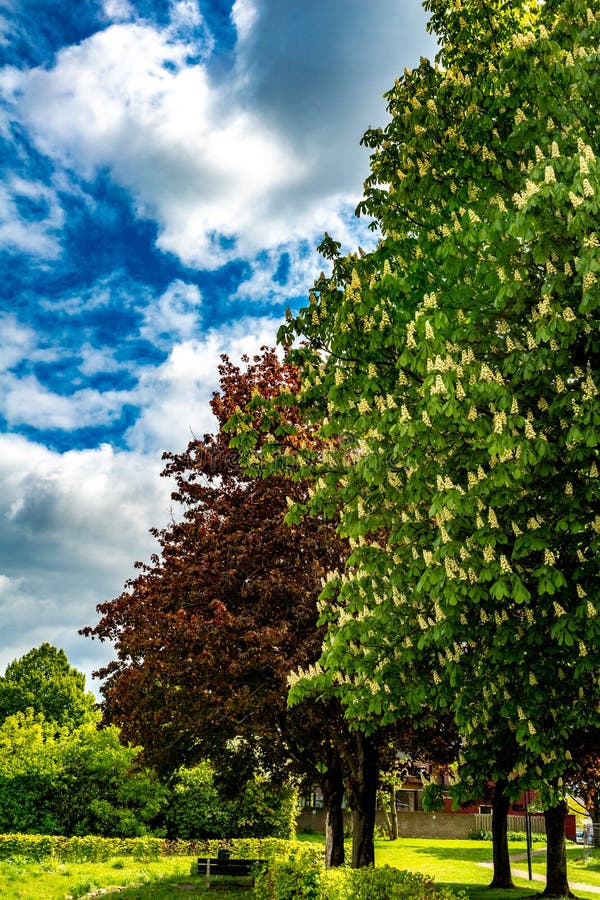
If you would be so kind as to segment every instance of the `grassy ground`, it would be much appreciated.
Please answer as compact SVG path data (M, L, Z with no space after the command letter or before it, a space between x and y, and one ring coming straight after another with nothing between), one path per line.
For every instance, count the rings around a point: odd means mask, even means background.
M437 883L447 885L457 890L464 889L471 900L502 900L515 895L502 891L490 890L487 886L491 879L492 871L480 864L492 859L492 844L486 841L452 840L428 840L403 838L394 842L379 839L376 843L376 863L380 865L387 864L432 876ZM581 861L582 847L572 847L568 852L570 881L600 886L600 858L596 857L586 864ZM533 882L513 874L513 878L519 897L534 896L543 890L543 882ZM534 854L532 870L541 874L545 872L545 854ZM511 843L509 847L511 856L520 856L526 853L525 844ZM599 894L577 890L578 897L600 900ZM527 859L512 862L513 870L517 869L527 871Z
M587 856L582 846L569 846L567 852L569 877L571 881L600 887L600 848L588 849ZM545 869L545 854L536 855L532 859L532 871L543 873ZM518 863L521 868L527 868L527 860Z
M251 900L252 892L244 881L226 884L213 880L210 893L206 893L204 878L190 875L195 858L182 857L142 863L124 858L103 863L85 864L48 862L39 864L18 861L0 861L0 897L4 900L64 900L69 897L76 900L97 889L120 890L114 895L121 900L179 900L186 897L214 897L220 900ZM438 884L445 884L456 890L464 890L470 900L519 900L537 895L543 888L543 883L515 877L516 892L490 891L491 870L480 865L491 860L492 853L491 842L460 840L428 840L403 838L393 842L383 839L376 840L376 863L431 875ZM582 847L571 847L568 852L570 881L600 886L600 851L584 862ZM533 871L544 873L545 857L536 854L533 858ZM600 900L600 895L577 890L577 895L584 900ZM511 855L525 854L525 845L516 843L510 845ZM527 869L526 858L513 863L513 868ZM303 836L304 840L319 841L318 837Z
M189 857L180 857L143 862L121 859L100 863L33 863L0 861L0 897L4 900L64 900L69 897L75 900L101 888L107 889L124 888L114 895L129 900L181 900L186 897L202 896L206 895L204 878L189 875L195 858ZM251 897L252 891L245 885L218 885L213 881L210 892L207 896L214 896L224 900L240 900Z

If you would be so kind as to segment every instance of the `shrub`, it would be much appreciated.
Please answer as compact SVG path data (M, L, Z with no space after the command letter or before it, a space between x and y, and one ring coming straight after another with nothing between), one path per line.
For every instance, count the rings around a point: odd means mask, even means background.
M63 861L88 862L103 861L118 856L126 856L138 859L157 859L161 851L162 843L161 839L148 837L131 839L105 838L93 836L64 838L66 837L30 834L14 834L10 835L0 834L0 859L23 857L31 861L40 861L51 858Z
M468 839L473 840L479 840L484 841L492 840L492 832L484 829L472 829L468 834Z
M318 900L453 900L464 897L464 893L456 894L447 888L436 888L432 880L426 876L396 869L389 866L378 868L348 869L328 870L321 875L321 892Z
M492 832L484 829L476 829L469 832L468 838L472 840L492 840ZM507 840L510 842L526 842L526 832L507 831ZM542 833L532 833L531 838L533 843L546 843L546 835Z
M204 761L192 768L181 768L175 775L172 786L170 807L167 816L167 830L170 837L188 840L212 838L225 838L231 835L246 837L262 837L275 836L288 839L294 836L297 804L297 791L292 785L272 786L269 780L261 776L255 776L245 783L236 797L227 799L222 794L217 786L215 769L210 761Z
M231 801L229 808L229 815L231 824L230 832L240 836L264 837L273 836L291 840L295 834L298 794L296 788L290 785L272 787L266 778L257 776L247 783L243 792L237 800Z
M322 848L296 841L285 842L281 841L278 846L271 846L276 855L269 856L268 852L263 855L269 860L269 867L257 876L255 887L256 900L320 900L321 874L323 870L323 859Z
M193 839L211 837L222 837L230 833L228 820L214 783L214 770L210 762L202 762L193 768L181 768L177 773L172 789L167 820L168 833L182 839Z
M521 832L509 831L507 834L507 840L510 842L526 842L526 832ZM546 843L546 835L543 833L531 833L531 839L532 843Z
M277 859L270 862L268 868L257 876L255 886L255 895L258 900L320 900L320 868L316 865L308 864L297 857L296 859Z
M376 868L371 867L360 869L341 868L324 870L322 856L304 852L309 849L301 844L296 846L292 841L285 857L278 857L271 861L267 870L259 874L256 880L255 893L257 900L454 900L465 897L464 893L455 894L448 888L437 888L429 877L385 866Z

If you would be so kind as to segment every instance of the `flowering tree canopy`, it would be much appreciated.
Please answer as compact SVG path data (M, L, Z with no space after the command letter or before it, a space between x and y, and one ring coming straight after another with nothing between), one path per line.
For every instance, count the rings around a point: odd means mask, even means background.
M308 306L286 322L279 336L284 343L305 342L295 354L304 371L300 402L307 420L322 420L321 433L332 451L303 461L298 473L314 481L310 501L289 511L291 522L306 510L337 517L354 550L346 568L331 572L321 598L322 620L328 628L319 665L298 676L293 699L335 684L351 718L383 722L432 702L453 713L465 740L465 769L506 776L512 795L526 787L541 790L548 805L560 806L578 737L600 725L600 626L597 603L600 550L598 274L600 270L598 136L600 5L596 0L553 0L508 4L495 0L426 0L441 47L436 65L425 60L398 80L387 96L391 122L364 135L373 156L359 212L371 216L382 237L374 251L345 255L328 235L319 249L332 262L332 274L317 279ZM275 441L247 458L251 466L277 471L282 459ZM496 771L488 752L501 731L510 764L509 771ZM249 411L235 416L238 448L254 445ZM549 877L547 893L565 890Z

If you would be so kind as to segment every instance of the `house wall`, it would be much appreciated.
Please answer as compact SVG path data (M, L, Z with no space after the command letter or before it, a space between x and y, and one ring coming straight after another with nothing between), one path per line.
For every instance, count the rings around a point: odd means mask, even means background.
M419 811L405 812L400 811L398 815L399 836L421 838L451 838L455 839L468 838L470 833L476 830L491 830L491 815L486 814L454 813L441 812L433 814ZM321 809L304 808L298 817L297 826L299 831L313 830L318 833L325 833L325 811ZM510 815L508 824L509 830L525 831L524 816ZM543 815L531 815L532 832L545 834L545 826ZM575 840L575 816L567 816L566 837ZM385 813L378 811L376 820L379 827L384 828L386 823ZM350 829L351 815L347 810L344 814L346 826Z
M410 837L467 838L470 832L478 827L475 822L480 816L463 815L459 816L452 813L442 813L432 814L419 811L411 812L400 811L397 815L399 836ZM304 808L298 817L297 826L299 831L311 830L320 833L325 833L325 810ZM380 828L385 829L386 825L385 813L378 811L376 817L376 823ZM351 814L345 810L344 817L347 829L351 829Z

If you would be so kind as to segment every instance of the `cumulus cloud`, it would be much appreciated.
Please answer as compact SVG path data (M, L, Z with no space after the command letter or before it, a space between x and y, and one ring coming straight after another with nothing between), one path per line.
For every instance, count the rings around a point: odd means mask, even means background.
M0 409L10 427L33 423L37 429L46 430L58 429L68 431L89 427L106 426L119 416L123 405L132 399L129 391L101 391L90 388L84 388L64 396L44 386L35 376L20 377L13 375L4 375L0 380L1 395Z
M66 648L75 665L84 659L87 672L97 661L110 656L111 648L90 648L77 635L77 629L96 620L95 605L116 596L132 573L135 559L147 559L157 544L148 532L151 525L162 526L168 521L171 505L169 494L172 486L158 476L162 465L159 453L149 456L115 451L105 444L98 449L57 454L18 435L1 435L0 440L0 477L3 487L0 504L3 526L0 532L0 614L3 624L3 638L0 653L0 667L45 640Z
M183 449L194 435L199 436L214 429L215 425L209 405L213 392L218 386L218 367L223 353L237 363L245 355L251 356L258 352L262 345L273 345L279 320L264 318L243 319L219 329L211 329L199 339L175 344L163 366L146 370L141 376L137 394L140 414L135 424L126 434L127 443L137 452L160 449L177 451Z
M10 87L15 109L43 151L90 179L98 169L108 169L113 179L131 193L139 216L155 220L159 225L158 246L191 265L212 269L235 257L247 256L339 225L339 208L357 200L367 165L365 153L358 146L360 135L372 121L375 98L391 85L402 63L418 59L417 49L402 43L411 23L424 20L418 2L398 5L394 0L339 0L326 4L312 0L303 3L301 16L279 0L237 0L231 13L238 35L233 68L218 79L212 74L206 58L198 62L198 40L183 40L181 26L195 24L200 14L195 2L172 3L172 27L160 29L145 22L118 23L59 53L52 69L5 70L4 83ZM382 103L377 116L384 118Z
M102 4L102 10L106 18L110 21L115 22L128 21L135 17L135 8L126 0L105 0Z
M43 183L28 181L15 175L0 183L0 249L15 253L22 253L42 259L54 259L60 252L60 243L58 238L64 219L64 213L54 190Z
M30 356L38 342L37 336L32 328L19 322L16 316L11 313L0 314L0 373L5 372L24 358Z
M77 635L77 628L96 622L95 606L119 594L127 578L132 577L134 560L147 560L157 546L148 528L164 526L174 511L169 497L173 486L160 477L162 450L181 451L194 436L212 431L215 425L208 403L218 384L218 365L224 352L237 363L245 353L251 357L264 344L272 344L277 321L268 318L243 320L219 330L211 329L202 339L182 342L174 346L165 364L142 372L136 395L142 415L127 435L130 450L118 452L106 444L92 450L72 450L60 455L19 435L0 435L0 516L4 524L0 532L0 616L3 622L3 639L0 651L0 668L45 640L65 649L72 663L88 674L111 658L111 647L92 645Z
M159 296L156 302L148 304L144 312L144 322L139 332L142 337L157 345L192 339L200 330L200 311L202 300L200 292L197 286L178 279L170 284L166 291Z

